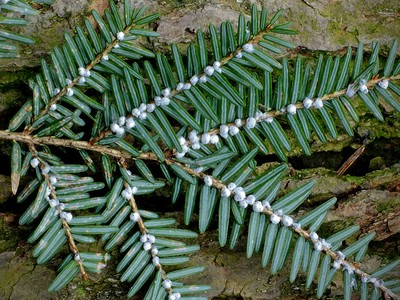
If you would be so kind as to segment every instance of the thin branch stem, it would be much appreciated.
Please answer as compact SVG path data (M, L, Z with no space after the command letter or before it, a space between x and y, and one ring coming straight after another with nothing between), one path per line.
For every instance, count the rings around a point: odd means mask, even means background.
M7 131L0 130L0 139L7 140L13 140L24 143L35 145L48 145L87 150L101 153L109 155L113 157L129 159L131 156L125 152L121 150L115 149L105 146L98 145L94 145L86 141L75 140L59 139L51 137L40 137L32 136L28 133L11 132ZM144 157L150 156L146 154Z
M129 204L133 213L137 213L140 216L137 222L139 229L140 233L143 235L148 233L148 231L140 214L134 196L132 195L129 200ZM162 280L164 280L168 277L166 277L166 273L161 264L159 262L156 266L155 264L156 269L161 273ZM121 166L127 170L127 167L124 159L120 159L119 162L120 166ZM124 180L124 185L126 188L130 185L125 181ZM151 252L152 258L158 257L156 256L158 255L152 253ZM173 292L172 291L171 287L170 289L166 289L168 293L169 293ZM154 247L153 244L152 247Z
M192 169L187 167L183 164L179 163L172 159L166 159L165 162L170 165L171 164L175 164L184 169L187 173L200 179L204 179L208 175L202 172L197 172ZM342 260L342 264L347 264L352 266L352 270L361 277L370 277L369 274L359 269L356 264L350 261ZM313 243L310 237L310 231L305 230L301 228L297 228L289 227L290 229L306 239L311 243ZM391 290L382 284L378 287L384 294L389 296L394 299L400 300L400 296L391 291ZM212 180L212 186L220 190L226 186L223 182L210 176L209 176ZM322 251L331 257L334 261L340 259L337 253L325 247ZM271 209L264 207L262 213L270 217L276 213ZM231 197L235 194L233 191Z
M74 255L74 259L78 254L79 256L79 251L74 239L70 230L70 228L66 220L62 218L61 217L61 215L62 211L59 206L55 206L59 217L61 218L63 228L68 240L69 247L71 251ZM52 198L57 200L57 197L56 192L54 187L51 183L49 174L47 173L41 172L44 177L48 188L50 189ZM80 273L83 279L83 280L87 280L88 276L84 268L82 260L79 258L80 259L76 259ZM31 152L37 156L37 151L32 143L30 143L29 146ZM40 163L40 167L42 170L47 167L42 163Z

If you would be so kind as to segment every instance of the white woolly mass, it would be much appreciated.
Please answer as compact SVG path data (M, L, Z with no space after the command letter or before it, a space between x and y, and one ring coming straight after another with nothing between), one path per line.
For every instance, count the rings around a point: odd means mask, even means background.
M254 205L254 204L256 200L257 199L253 196L255 195L250 195L245 198L246 202L250 205Z
M313 104L314 107L318 109L322 108L324 104L323 105L323 101L319 98L317 98Z
M146 251L150 250L152 247L151 243L147 242L146 241L143 245L143 249Z
M66 95L70 97L73 96L74 92L73 89L69 88L67 88L67 92Z
M166 97L170 95L171 91L171 88L167 87L168 88L163 89L161 92L162 95Z
M253 211L256 212L262 212L264 208L263 204L261 203L263 202L257 201L256 201L253 206Z
M236 55L235 57L239 59L243 57L243 55L241 51L239 51Z
M158 256L154 256L156 257L153 257L152 262L154 266L158 266L160 263L159 257Z
M184 152L176 152L175 155L176 158L182 158L187 154Z
M37 167L39 165L39 161L38 158L35 157L31 159L30 164L33 168Z
M131 113L133 113L131 114L135 117L139 117L139 116L141 113L139 109L138 108L134 108ZM158 97L155 97L155 101L157 101L156 98ZM161 101L161 99L159 96L158 99L159 97Z
M168 296L168 300L179 300L181 298L181 294L178 292L174 292L169 295Z
M153 255L157 255L158 254L158 250L154 245L151 250L151 254Z
M51 185L53 185L57 183L57 178L54 176L50 176L49 178Z
M296 105L292 104L289 104L287 107L287 112L292 115L295 115L296 113L296 109L297 111Z
M147 242L147 234L142 234L140 238L140 242L144 243Z
M160 102L160 106L166 106L170 104L170 99L167 97L162 97Z
M216 69L220 68L221 64L219 61L215 61L213 64L214 69Z
M50 199L48 202L50 206L51 207L53 208L59 205L59 200L57 199Z
M224 138L227 138L228 137L229 127L226 125L221 125L219 131L220 136Z
M270 217L270 221L274 224L278 224L279 223L281 219L278 215L274 214L273 213Z
M198 132L195 130L194 130L190 132L188 136L189 139L191 143L197 143L195 142L199 141Z
M200 143L199 142L199 141L192 143L191 148L195 150L199 150L201 147Z
M86 81L85 76L84 78L83 76L79 78L78 81L79 84L84 84Z
M113 122L110 126L110 130L115 133L117 132L120 127L118 124L114 123Z
M341 268L341 261L337 260L335 260L332 264L333 268L335 268L337 270Z
M134 222L137 222L140 218L140 214L137 212L132 212L130 215L130 220Z
M243 124L241 119L239 118L237 118L237 120L236 118L234 122L237 127L241 127Z
M207 74L208 76L212 76L213 75L215 70L214 67L210 66L206 66L208 67L205 67L204 71L206 75Z
M185 83L183 87L184 90L189 90L191 88L191 84L189 83Z
M211 135L210 139L210 143L213 144L217 144L219 141L219 137L216 135Z
M316 232L312 232L309 234L309 238L310 238L313 243L314 241L314 243L318 241L318 237L319 238L317 233Z
M234 183L229 183L227 187L230 191L232 191L236 189L237 185Z
M156 240L155 236L150 234L148 234L147 237L148 242L152 244L154 244Z
M237 201L239 202L239 206L245 208L249 207L248 206L248 205L247 201L243 200L239 200L241 201Z
M125 131L126 130L122 127L119 127L115 133L116 133L116 135L120 136L124 135Z
M346 96L350 97L349 98L353 97L356 93L356 92L352 85L350 84L347 88L346 92Z
M268 200L264 200L263 199L262 204L266 209L271 210L271 206Z
M120 41L123 40L125 35L124 32L118 32L116 37L118 37L116 38Z
M146 105L146 109L148 113L152 113L155 109L156 108L155 104L151 103Z
M273 117L268 117L268 119L267 117L265 121L270 124L273 122Z
M239 133L239 128L235 126L230 126L229 129L229 133L232 137L233 136Z
M250 53L254 51L254 47L253 44L244 44L242 47L242 48L245 52L249 52Z
M118 118L118 125L121 126L125 125L126 120L125 116L122 116Z
M368 92L368 88L366 84L360 84L359 89L362 93L367 94Z
M179 91L183 89L184 85L184 83L180 82L179 82L176 88L177 91Z
M45 165L44 169L43 167L41 171L43 175L45 175L49 173L50 171L50 166L46 164Z
M141 103L138 108L138 109L141 113L146 111L147 109L147 105L145 103Z
M242 187L236 187L234 190L235 195L234 196L234 200L237 201L241 201L245 199L246 198L246 194L243 189Z
M202 75L199 79L200 83L203 83L207 82L207 76L206 75Z
M55 103L51 105L50 108L51 111L56 111L57 109L57 103L56 105Z
M121 195L124 199L129 200L132 196L133 195L132 192L131 188L129 187L125 188L121 193Z
M128 117L130 118L126 119L126 127L129 129L133 128L134 126L135 128L136 123L132 117Z
M201 143L205 145L209 144L211 139L211 137L208 133L204 133L203 135L202 133L201 139Z
M196 85L199 80L198 76L196 75L195 75L191 77L190 80L190 81L192 85Z
M172 284L171 280L167 278L168 279L166 279L162 282L162 286L166 289L170 289L172 285Z
M105 55L102 56L102 60L104 61L108 61L109 60L109 56L105 54Z
M254 128L255 127L257 122L255 118L251 117L249 117L248 119L247 117L246 123L246 127L250 129Z
M231 192L227 187L223 187L221 191L221 196L224 197L229 197L231 194Z
M178 139L179 143L181 146L185 144L186 144L186 139L182 136L181 135Z
M213 182L212 183L212 178L209 176L205 176L204 181L205 185L208 186L212 186Z
M80 76L84 76L86 71L87 70L83 67L79 67L78 69L78 73Z
M290 225L291 227L293 223L293 219L290 216L284 215L282 219L283 226L284 225L289 227Z
M323 247L322 249L322 243L319 241L317 241L314 245L314 249L319 252L322 251Z
M64 212L64 211L60 213L60 216L63 220L64 218L66 222L69 223L72 219L73 217L71 213L67 212Z
M389 81L386 79L383 80L378 83L379 87L384 88L382 89L387 89L389 84Z
M338 258L338 260L344 261L343 260L345 259L345 255L340 251L337 251L336 254Z
M311 99L307 97L307 99L306 97L303 101L303 106L307 109L309 109L313 104L313 103L312 99Z
M136 194L138 190L139 189L135 186L132 186L131 189L132 194Z
M147 113L145 112L144 112L140 113L141 114L137 117L141 120L145 120L147 117Z
M58 95L56 94L60 93L60 89L59 88L55 88L53 91L53 96Z

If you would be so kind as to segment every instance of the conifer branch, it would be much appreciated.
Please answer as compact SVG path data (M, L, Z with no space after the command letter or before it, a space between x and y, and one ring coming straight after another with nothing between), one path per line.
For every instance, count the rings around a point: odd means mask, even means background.
M274 211L269 204L262 203L255 198L252 202L247 204L254 209L252 211L262 213L269 217L270 221L274 224L281 223L289 228L295 233L309 241L314 246L315 250L325 253L331 257L334 262L334 265L336 269L342 268L344 272L348 272L350 275L356 273L363 281L372 283L375 287L380 289L384 293L385 298L390 297L394 299L400 299L400 295L395 294L391 289L385 286L383 280L374 277L358 268L357 264L350 261L346 260L342 252L331 250L332 245L328 244L325 240L321 238L314 232L302 228L300 224L289 216L287 216L278 211ZM220 191L229 189L227 184L203 172L197 172L191 168L189 168L173 159L166 159L167 164L175 164L184 170L189 174L200 179L204 180L206 185L214 187ZM236 190L231 190L230 195L232 198L237 194Z
M75 241L70 230L69 223L68 225L67 219L72 218L72 215L69 213L65 213L59 203L58 200L55 188L52 183L49 174L49 166L44 163L40 160L39 165L42 175L43 176L47 186L47 188L50 192L48 196L50 196L48 201L55 201L55 208L59 217L61 220L64 231L67 237L70 250L73 254L74 258L78 265L79 271L81 275L83 280L87 280L88 276L83 265L83 262L79 254L79 251ZM37 151L34 144L30 143L29 148L34 158L38 157Z

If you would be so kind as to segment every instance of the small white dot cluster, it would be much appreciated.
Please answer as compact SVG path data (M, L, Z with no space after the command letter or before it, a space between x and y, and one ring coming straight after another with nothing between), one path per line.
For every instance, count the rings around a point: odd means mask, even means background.
M123 40L125 36L124 32L118 32L116 37L119 41Z
M129 201L132 197L135 193L136 194L138 190L137 187L133 186L132 187L128 186L123 190L122 189L121 195L125 200Z
M383 80L378 83L379 87L384 88L382 89L387 89L389 85L389 81L386 79Z
M140 242L144 243L143 244L143 249L146 251L152 250L154 244L156 240L155 236L154 236L150 234L142 234L142 236L140 238Z
M173 292L169 294L168 299L169 300L177 300L181 298L181 294L178 292Z
M154 96L154 103L147 104L142 102L139 107L135 108L131 111L131 116L123 116L119 118L117 122L112 123L110 126L110 130L118 136L122 136L125 132L125 128L131 129L136 126L134 118L138 118L140 120L144 120L147 118L147 114L152 112L158 107L168 106L171 100L170 98L172 91L169 86L161 91L161 95ZM177 84L176 91L189 90L193 86L195 86L198 82L203 83L207 82L207 76L212 76L215 72L222 73L221 64L219 61L215 61L212 65L205 67L202 75L193 75L189 80L189 82L181 82ZM103 56L102 60L108 60L108 56ZM121 32L116 35L118 40L120 35L123 37ZM179 154L178 156L184 157L184 154ZM186 153L188 151L182 151L182 153ZM215 136L214 141L215 143Z
M301 225L293 220L290 216L283 214L282 210L273 211L271 206L269 202L265 200L261 202L256 199L253 195L247 195L242 187L238 186L234 183L230 183L226 186L222 187L221 192L221 197L229 197L233 195L234 200L239 203L240 207L247 208L250 204L252 207L254 212L259 212L270 211L270 219L271 223L276 224L280 223L285 226L293 228L295 230L301 230ZM313 243L315 251L325 251L330 250L331 246L325 239L321 239L316 232L309 232L309 240ZM206 176L204 179L206 185L212 185L212 179L210 176Z
M378 279L367 274L363 274L361 277L361 281L366 283L367 282L371 283L372 284L377 288L380 288L384 286L384 281L380 279Z
M366 84L366 80L361 80L359 86L359 91L365 94L367 94L369 90L368 89L368 88Z
M169 292L168 299L169 300L179 300L181 298L181 294L178 292L174 292L171 290L172 286L172 281L169 279L167 278L163 280L162 283L163 288L167 290Z
M79 76L78 82L81 84L85 83L86 79L84 78L90 77L91 73L90 74L90 70L86 69L83 67L79 67L78 69L78 73L80 77Z
M242 50L245 52L250 53L254 52L254 45L250 43L246 44L245 43L242 47ZM235 56L236 58L240 59L244 56L243 55L242 51L238 51L236 55Z
M246 128L251 129L255 128L258 122L262 122L273 123L273 118L268 113L264 113L257 111L254 116L249 117L245 120L239 119L234 120L233 124L229 125L224 124L220 125L218 134L212 134L206 133L200 134L194 130L189 132L188 138L189 138L191 149L197 150L201 148L201 144L205 145L210 144L217 144L219 141L219 136L225 139L231 136L239 134L241 128L245 126ZM312 107L319 109L324 106L323 100L320 98L315 99L315 101L309 98L305 98L303 101L303 108L309 109ZM296 104L289 104L287 107L282 109L282 112L294 115L296 114L298 108L297 108ZM178 158L179 157L185 156L181 154L177 154Z
M48 186L46 188L45 194L45 198L47 201L50 207L55 208L59 213L60 218L65 219L68 224L71 220L72 220L73 216L70 212L64 212L65 207L64 203L61 202L56 198L52 196L52 189ZM40 161L37 157L33 157L30 162L31 167L35 168L40 167L41 169L41 173L49 178L48 184L53 188L53 190L56 190L55 184L58 182L57 177L54 175L49 175L49 174L51 167L46 163L42 163L42 165L40 165Z

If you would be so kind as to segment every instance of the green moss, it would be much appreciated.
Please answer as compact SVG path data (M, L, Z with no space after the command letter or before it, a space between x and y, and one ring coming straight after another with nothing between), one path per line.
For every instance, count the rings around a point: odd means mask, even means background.
M9 226L5 220L4 217L0 217L0 253L7 251L14 250L18 242L19 236L15 233L14 229Z
M384 199L383 201L379 201L377 205L377 211L380 213L386 214L394 208L400 207L399 206L399 199L395 197L393 198Z

